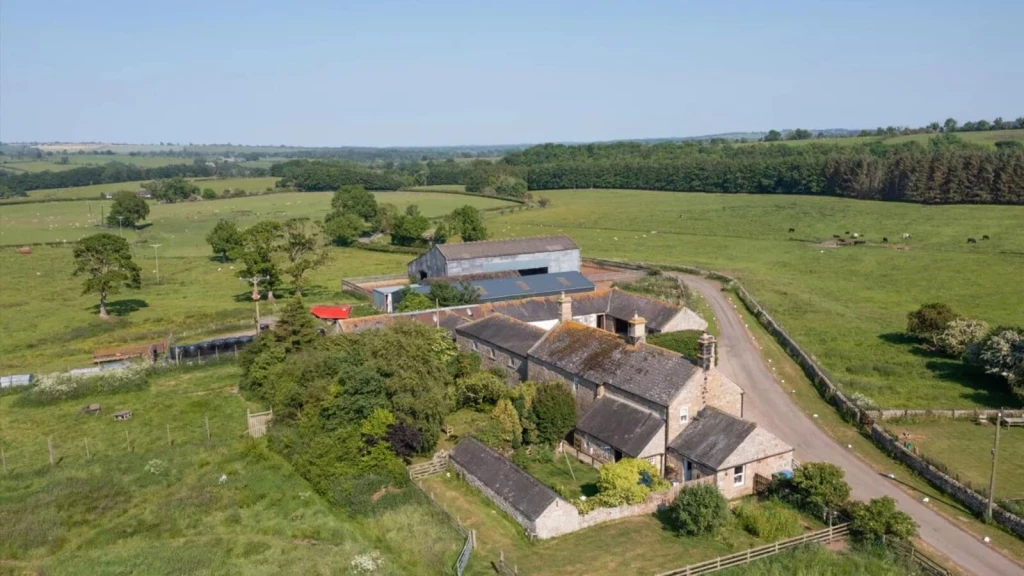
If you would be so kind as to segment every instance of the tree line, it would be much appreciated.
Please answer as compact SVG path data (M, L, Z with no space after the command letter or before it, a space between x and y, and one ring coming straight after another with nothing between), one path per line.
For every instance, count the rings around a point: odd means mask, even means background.
M524 169L529 189L613 188L738 193L765 193L815 195L939 204L966 203L1024 204L1024 146L1004 146L994 150L967 144L954 135L942 135L925 146L914 142L892 147L879 142L854 146L818 144L796 147L781 145L757 146L707 145L692 143L661 143L650 146L634 143L596 144L577 146L547 144L509 155L503 162Z
M42 189L78 187L98 184L160 179L210 177L218 176L233 177L265 176L268 171L264 168L245 167L231 162L213 163L202 160L198 160L190 164L179 164L156 167L144 167L118 162L111 162L101 166L89 166L60 171L48 171L25 173L16 173L0 170L0 190L11 196L24 196L27 191Z

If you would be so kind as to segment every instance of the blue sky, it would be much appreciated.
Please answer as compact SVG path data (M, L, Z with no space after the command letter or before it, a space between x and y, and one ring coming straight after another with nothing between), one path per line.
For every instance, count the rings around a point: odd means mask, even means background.
M0 139L7 141L99 141L371 146L522 143L681 136L777 128L873 127L880 125L920 125L952 115L959 120L1024 116L1024 41L1020 35L1023 1L913 1L587 2L468 2L318 1L273 2L191 1L160 2L3 0L0 4Z

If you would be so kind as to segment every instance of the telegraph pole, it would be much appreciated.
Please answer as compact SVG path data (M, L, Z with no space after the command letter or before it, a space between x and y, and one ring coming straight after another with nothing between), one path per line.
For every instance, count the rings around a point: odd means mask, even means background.
M239 277L239 279L244 282L251 283L253 288L252 297L256 304L256 316L257 334L260 332L260 319L259 306L260 294L258 289L258 285L261 281L265 281L269 280L269 276L254 276L250 278Z
M149 246L154 247L155 258L156 280L158 284L160 283L159 274L159 270L158 249L162 244L153 244Z
M123 239L123 235L122 224L123 216L118 216L119 226L119 234Z
M1000 431L1002 419L1002 409L997 414L994 446L992 450L992 465L989 486L989 496L986 516L988 520L992 520L992 515L994 503L994 495L995 481L999 443Z

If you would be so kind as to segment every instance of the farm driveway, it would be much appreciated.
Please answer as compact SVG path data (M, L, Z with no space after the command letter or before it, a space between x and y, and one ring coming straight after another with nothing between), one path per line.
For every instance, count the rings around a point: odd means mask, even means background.
M683 274L675 274L688 284L701 292L711 305L719 326L719 365L722 371L745 390L744 416L761 425L795 448L797 459L803 461L827 461L842 467L855 497L862 500L889 495L896 500L900 508L910 514L919 524L920 537L932 547L948 556L965 570L980 576L1002 576L1024 573L1024 568L991 548L906 493L834 441L811 420L788 396L772 375L751 339L742 320L722 292L718 283L707 279Z

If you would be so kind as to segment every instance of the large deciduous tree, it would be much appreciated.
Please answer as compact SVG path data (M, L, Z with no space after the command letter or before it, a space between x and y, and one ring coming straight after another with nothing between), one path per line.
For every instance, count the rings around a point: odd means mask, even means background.
M410 246L421 244L424 240L423 236L431 226L429 220L419 212L418 206L411 205L406 207L406 213L395 218L391 235L392 244L403 246Z
M101 233L81 239L74 247L73 254L75 265L73 276L84 276L83 293L99 293L99 316L105 320L109 317L106 306L108 296L118 292L122 287L136 289L141 288L141 272L139 266L133 262L129 245L125 239L113 234Z
M148 203L142 198L138 197L134 192L128 191L119 191L115 194L113 202L107 217L107 225L112 227L121 226L136 227L139 222L144 221L149 214L150 210Z
M557 444L561 440L576 426L576 407L575 400L571 392L562 383L550 382L538 384L536 395L533 401L532 411L536 419L538 441L551 445Z
M378 213L378 205L376 199L372 193L364 189L363 185L348 185L340 187L333 197L331 204L332 210L344 213L353 213L366 222L372 222Z
M263 285L272 291L280 282L280 269L275 258L278 251L282 235L282 225L275 221L261 221L246 229L242 233L242 246L238 256L245 265L241 275L248 277L265 277Z
M324 232L337 244L344 246L350 245L357 241L364 228L364 223L359 216L353 213L345 213L337 211L332 211L325 217L324 224Z
M450 218L452 225L452 229L466 242L478 241L487 239L488 235L488 231L484 225L480 210L468 204L456 209L451 213Z
M330 260L328 243L323 230L323 224L319 222L310 223L309 218L292 218L285 222L282 228L284 240L283 246L288 262L285 273L291 276L297 294L301 295L306 279L306 274L310 271L320 268Z
M941 303L930 303L922 306L917 310L908 314L907 333L925 340L932 341L943 331L948 324L959 317L948 305Z
M241 232L235 223L229 220L221 219L207 235L206 240L210 246L215 255L219 255L223 262L236 258L243 246L243 237Z

